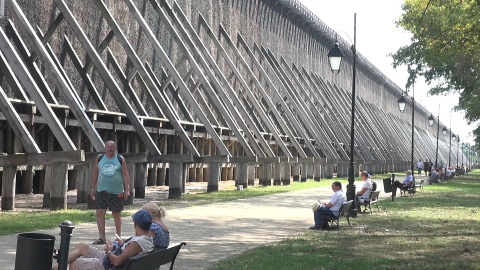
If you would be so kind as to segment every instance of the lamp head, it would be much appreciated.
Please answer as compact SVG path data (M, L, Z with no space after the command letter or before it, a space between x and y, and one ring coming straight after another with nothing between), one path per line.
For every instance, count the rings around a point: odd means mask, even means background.
M332 48L331 48L328 54L329 61L332 72L338 74L340 70L340 66L342 59L344 55L340 48L339 49L339 45L336 41L334 45Z
M443 135L446 135L447 131L446 127L445 126L442 130Z
M404 95L402 95L397 102L398 102L398 104L400 112L402 112L403 113L405 109L406 103L406 101Z
M456 135L454 133L452 136L452 140L455 141L456 139Z
M428 122L429 126L433 126L434 120L433 114L432 116L431 114L428 118Z

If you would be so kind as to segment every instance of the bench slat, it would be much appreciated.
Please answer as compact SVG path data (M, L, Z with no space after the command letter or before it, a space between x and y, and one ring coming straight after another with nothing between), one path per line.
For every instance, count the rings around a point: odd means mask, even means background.
M143 253L132 257L126 262L126 266L125 270L141 270L158 269L162 265L169 263L171 262L170 269L173 269L173 265L178 254L182 246L187 244L184 242L181 243L171 244L168 248L164 249L155 249L154 251L147 253Z

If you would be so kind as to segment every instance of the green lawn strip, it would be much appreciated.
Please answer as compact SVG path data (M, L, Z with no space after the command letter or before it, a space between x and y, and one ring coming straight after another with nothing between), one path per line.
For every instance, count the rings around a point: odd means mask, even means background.
M480 255L480 216L478 200L478 190L480 190L480 171L475 171L467 175L461 176L440 185L427 185L424 192L419 192L413 197L396 197L394 202L383 200L379 203L381 210L372 214L363 214L351 220L353 227L346 227L343 220L341 230L315 231L304 230L286 240L271 245L258 247L218 262L209 270L234 269L398 269L480 269L478 262Z
M0 212L0 235L3 235L27 232L58 227L63 221L68 220L75 224L96 221L95 210L59 210L61 211L29 211L22 212L18 211L4 212ZM121 216L127 216L131 213L125 212ZM107 218L112 218L111 214L107 214Z
M95 210L70 210L50 211L46 210L44 211L10 211L0 212L0 235L28 232L44 229L57 228L59 224L65 220L69 220L76 224L96 221ZM256 196L261 196L279 193L321 187L330 185L332 181L323 181L317 182L310 180L306 182L292 182L292 184L287 186L275 186L261 187L263 186L250 187L239 192L232 186L231 190L224 190L209 193L205 192L193 194L183 194L181 198L177 200L171 200L159 201L159 203L169 209L224 201L228 201ZM125 211L122 212L122 216L129 216L139 209L132 209L131 206L125 206ZM107 219L112 218L111 214L107 211ZM344 183L347 180L343 179Z

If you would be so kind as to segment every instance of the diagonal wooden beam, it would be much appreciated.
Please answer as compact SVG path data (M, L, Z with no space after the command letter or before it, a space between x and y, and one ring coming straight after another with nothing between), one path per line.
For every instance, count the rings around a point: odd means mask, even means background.
M75 34L79 42L83 47L97 69L100 75L103 79L107 87L111 92L113 98L119 107L127 116L138 133L138 134L146 146L148 152L154 155L160 155L161 153L145 128L142 124L138 116L130 105L125 96L120 90L119 86L113 78L93 46L81 28L71 12L62 0L54 0L57 7L63 14L70 27ZM96 151L103 151L103 148Z
M64 150L76 150L76 147L69 137L67 133L51 108L48 104L47 101L31 76L27 68L16 51L14 50L13 46L9 41L4 31L0 27L0 49L4 54L7 60L10 64L13 71L25 88L41 113L55 137Z
M29 23L17 3L13 0L10 0L5 3L15 20L21 28L23 33L29 40L32 47L42 61L50 75L50 77L57 87L63 93L63 97L70 107L71 110L81 125L83 130L88 138L89 138L91 143L98 152L104 149L104 142L87 116L83 106L73 93L73 89L71 89L65 79L60 75L61 73L49 55L47 51Z

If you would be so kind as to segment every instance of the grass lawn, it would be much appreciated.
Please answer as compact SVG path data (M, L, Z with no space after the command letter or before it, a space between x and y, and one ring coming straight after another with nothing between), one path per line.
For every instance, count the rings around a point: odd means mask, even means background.
M351 219L353 227L346 227L343 220L341 230L314 231L304 230L284 241L271 245L258 247L241 254L219 262L209 270L234 269L365 269L480 269L480 216L479 209L480 171L478 170L438 185L429 185L424 187L424 192L419 192L413 197L396 197L394 202L387 200L379 202L381 210L372 214L362 214L357 218Z
M59 221L69 220L76 224L96 221L95 210L62 210L58 211L10 211L0 212L0 235L12 234L54 228L58 228ZM222 201L227 201L256 196L262 196L277 193L313 188L330 185L332 181L323 181L319 182L311 181L301 183L295 182L288 186L274 186L264 187L262 186L250 187L239 193L233 185L227 190L209 193L206 192L193 194L183 194L181 198L177 200L171 200L159 201L160 204L170 209L217 202ZM128 216L132 214L142 206L135 203L134 205L125 206L125 211L122 212L122 216ZM111 214L107 210L107 218L112 218ZM346 179L339 179L345 183Z

